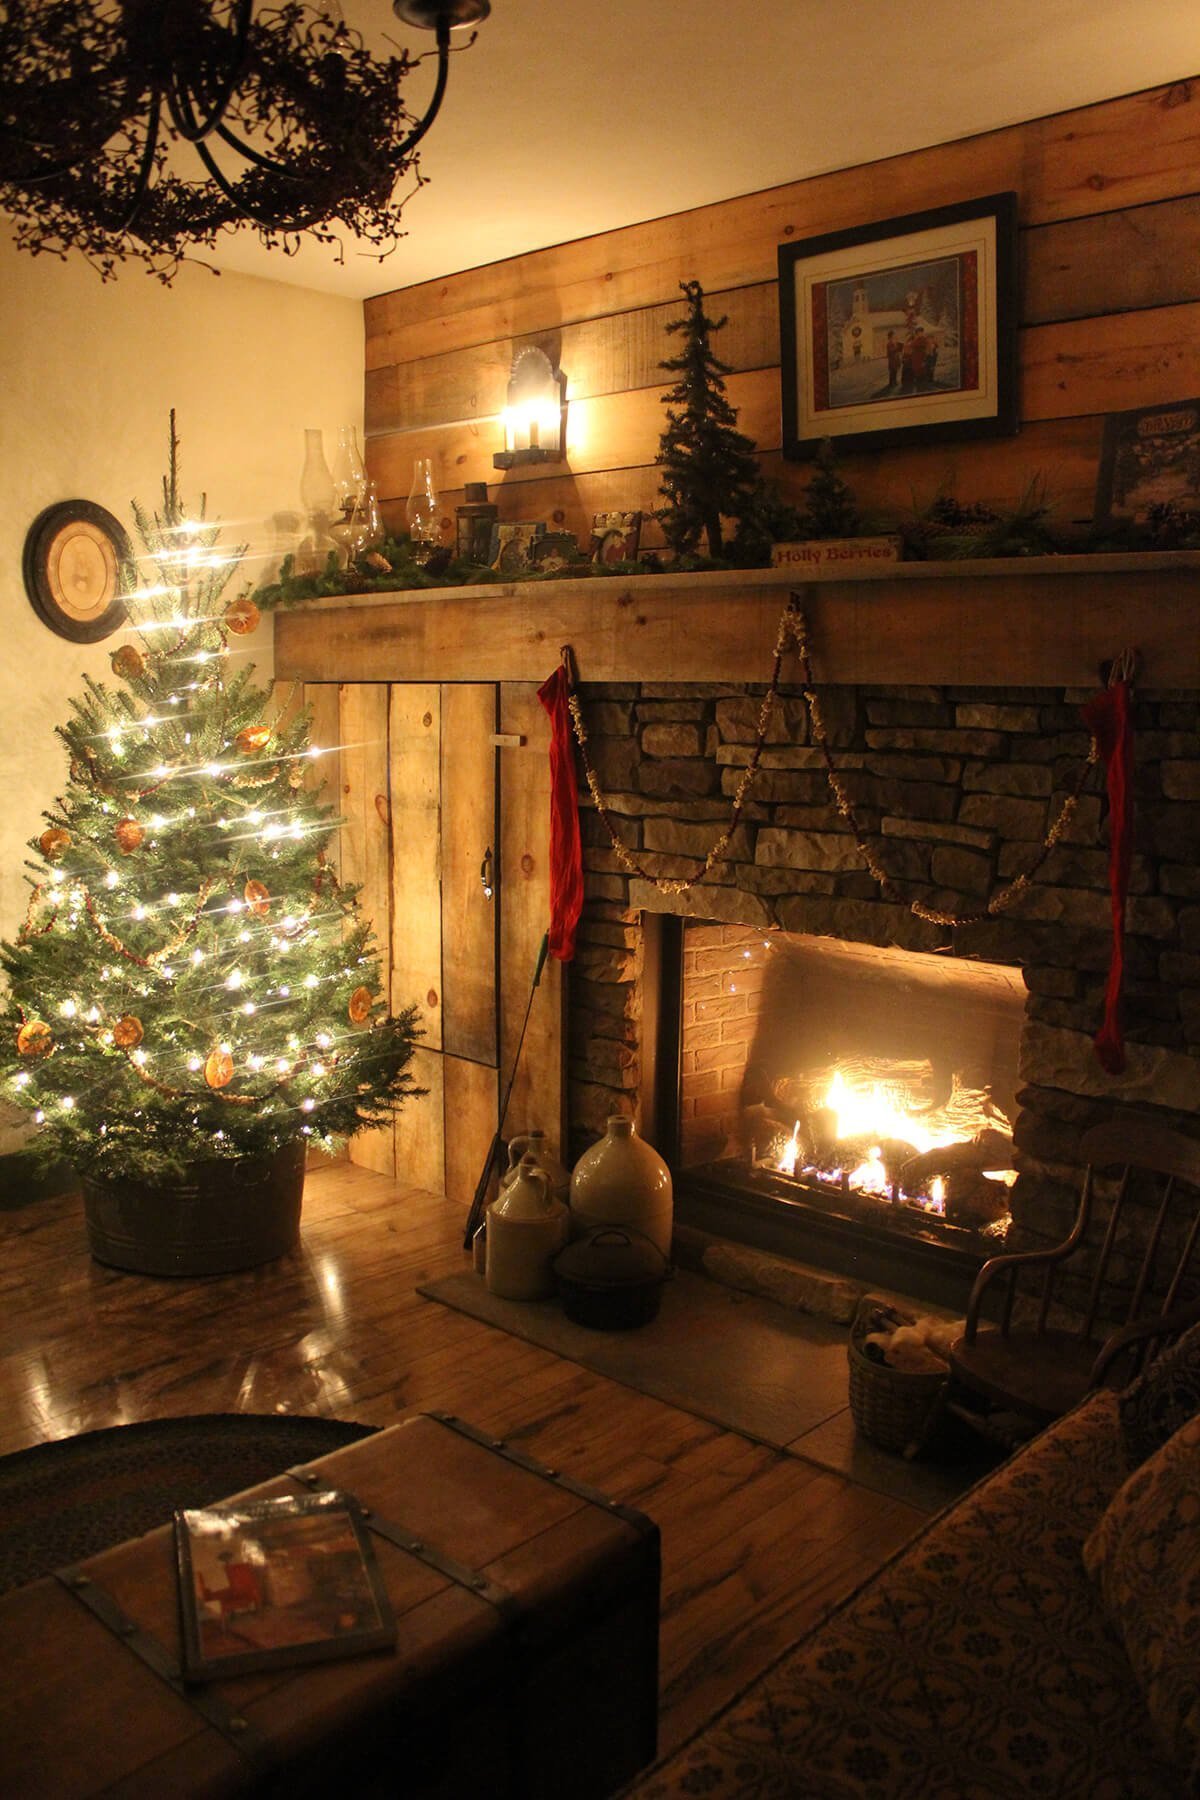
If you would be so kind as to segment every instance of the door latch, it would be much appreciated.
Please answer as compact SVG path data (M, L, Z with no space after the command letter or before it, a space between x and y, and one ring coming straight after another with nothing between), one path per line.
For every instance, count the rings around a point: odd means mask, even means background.
M480 867L480 877L485 899L489 901L493 898L494 886L493 853L490 846L485 851Z

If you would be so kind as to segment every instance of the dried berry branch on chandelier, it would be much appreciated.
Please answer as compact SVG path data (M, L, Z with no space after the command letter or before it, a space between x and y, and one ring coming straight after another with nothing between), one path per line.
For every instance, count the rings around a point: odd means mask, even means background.
M327 244L354 235L383 258L397 245L404 197L394 197L403 177L423 185L416 148L437 115L447 83L451 30L487 17L489 0L397 0L395 10L405 21L437 32L437 71L432 99L419 119L402 99L403 83L425 56L375 56L341 17L341 4L309 5L293 0L254 15L253 0L123 0L102 8L72 0L25 0L0 11L0 204L14 216L16 244L35 253L81 250L107 280L120 260L138 260L169 283L190 246L214 247L219 231L249 221L266 244L292 254L302 231ZM201 166L199 180L180 173L176 162L190 144Z

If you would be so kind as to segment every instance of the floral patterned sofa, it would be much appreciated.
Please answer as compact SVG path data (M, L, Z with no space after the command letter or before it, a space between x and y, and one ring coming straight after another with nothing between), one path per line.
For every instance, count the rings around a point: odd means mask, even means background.
M1180 1426L1196 1399L1161 1427L1135 1472L1125 1401L1101 1391L1053 1425L926 1527L920 1536L682 1748L638 1779L635 1800L806 1800L1032 1800L1178 1800L1200 1790L1200 1415Z

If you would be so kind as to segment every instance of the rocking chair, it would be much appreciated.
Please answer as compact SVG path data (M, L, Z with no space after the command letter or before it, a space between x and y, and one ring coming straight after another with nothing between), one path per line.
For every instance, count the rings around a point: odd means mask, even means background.
M984 1264L972 1288L963 1333L950 1348L951 1386L966 1403L1027 1419L1038 1429L1059 1417L1095 1386L1122 1384L1173 1337L1200 1319L1200 1268L1188 1274L1200 1232L1200 1144L1172 1130L1139 1119L1112 1121L1086 1132L1079 1145L1087 1164L1077 1216L1068 1238L1052 1249L999 1255ZM1063 1276L1087 1284L1087 1304L1077 1327L1051 1326L1051 1310ZM1095 1172L1119 1165L1122 1172L1100 1245L1091 1244ZM1113 1265L1118 1249L1126 1269L1138 1258L1131 1291L1125 1284L1124 1323L1113 1326ZM1031 1276L1040 1289L1034 1317L1013 1316L1018 1293ZM1157 1269L1168 1219L1182 1241L1172 1267ZM1158 1205L1147 1207L1130 1189L1142 1185L1135 1172L1143 1170L1158 1190ZM1004 1286L997 1324L985 1324L985 1304Z

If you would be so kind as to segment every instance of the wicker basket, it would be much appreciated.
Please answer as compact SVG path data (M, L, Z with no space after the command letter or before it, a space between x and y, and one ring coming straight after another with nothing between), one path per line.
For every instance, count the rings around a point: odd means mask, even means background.
M949 1374L904 1372L872 1359L861 1349L862 1340L871 1332L913 1323L914 1319L878 1297L866 1295L860 1303L853 1322L848 1346L850 1411L859 1434L878 1447L912 1458L924 1447L940 1417Z

